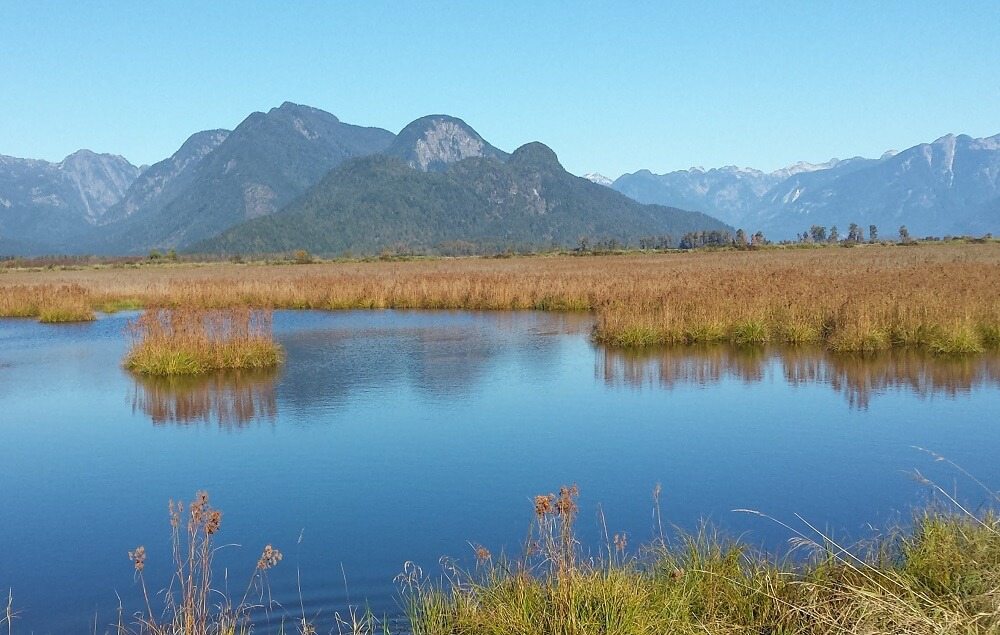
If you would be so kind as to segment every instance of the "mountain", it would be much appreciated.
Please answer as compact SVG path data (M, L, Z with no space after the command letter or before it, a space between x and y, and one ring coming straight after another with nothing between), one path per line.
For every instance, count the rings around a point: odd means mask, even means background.
M1000 231L1000 135L984 139L947 135L930 144L922 144L901 152L889 151L876 160L859 157L816 164L802 162L770 173L734 166L708 170L696 168L659 175L644 170L618 178L611 187L639 201L700 210L751 231L762 230L771 239L792 238L812 225L847 227L851 223L880 226L883 236L893 236L900 225L906 224L912 235L978 234Z
M443 171L452 163L468 158L485 157L506 160L507 154L491 145L461 119L445 115L431 115L417 119L401 130L384 154L398 157L413 168L425 171Z
M0 242L7 250L37 253L44 251L51 253L73 251L79 238L93 226L101 222L107 210L119 200L139 173L139 169L120 156L80 150L55 163L39 160L17 158L0 155Z
M1000 230L1000 218L992 201L1000 196L1000 136L976 140L968 136L947 135L929 144L922 144L896 154L889 154L878 160L861 160L816 174L829 176L814 182L796 184L792 198L772 200L765 196L762 212L763 230L777 235L786 228L802 231L811 225L838 226L841 230L853 221L865 227L872 223L883 230L883 235L893 236L900 225L906 225L912 236L976 233ZM782 183L786 198L793 190L786 183Z
M594 183L605 186L609 187L613 184L613 180L601 174L597 173L590 173L582 175L582 178L586 179Z
M146 167L128 189L123 198L108 210L99 224L104 225L119 222L140 210L149 215L154 215L185 191L191 184L196 174L196 168L205 157L222 143L229 135L231 131L219 129L200 132L193 135L170 157L152 166Z
M215 147L187 170L181 170L184 181L168 192L170 200L164 201L165 196L154 196L130 212L123 207L124 219L96 236L96 250L102 252L143 252L153 247L162 248L181 247L209 237L243 221L274 213L317 182L333 168L347 159L385 151L395 136L384 129L361 127L340 122L334 115L318 109L287 102L265 113L255 112L250 115ZM193 157L211 141L211 136L195 140ZM144 200L143 192L136 191L136 201ZM168 164L161 172L169 173L173 169Z
M700 167L659 175L646 170L624 175L615 180L611 187L642 203L671 205L687 209L697 209L736 226L742 226L751 215L761 197L773 186L779 182L780 178L752 169L730 166L721 168L706 170Z
M401 245L411 249L446 252L457 245L488 250L528 244L576 246L580 238L628 240L644 236L680 235L694 230L732 230L721 222L705 215L667 207L639 204L617 192L566 172L551 149L540 143L530 143L518 149L505 160L494 157L472 157L448 164L445 169L422 171L407 164L398 156L370 156L345 162L279 214L252 220L226 231L219 237L193 245L189 251L216 253L280 252L301 249L323 254L338 254L347 248L357 253L374 253Z

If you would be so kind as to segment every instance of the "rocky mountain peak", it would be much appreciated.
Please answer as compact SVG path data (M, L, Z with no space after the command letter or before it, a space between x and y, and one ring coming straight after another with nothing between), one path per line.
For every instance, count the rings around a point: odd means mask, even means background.
M425 171L443 171L450 164L471 157L484 157L505 160L507 155L487 142L473 129L461 119L445 115L430 115L418 119L407 125L397 136L386 153L400 158L413 168Z

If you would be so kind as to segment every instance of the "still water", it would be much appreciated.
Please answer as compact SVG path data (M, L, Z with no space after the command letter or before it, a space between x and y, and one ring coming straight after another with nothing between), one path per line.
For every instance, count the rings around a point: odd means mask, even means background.
M632 544L652 537L651 490L661 482L663 515L668 522L692 529L704 518L755 543L781 549L789 531L766 519L732 511L748 507L794 523L796 514L837 534L861 537L898 520L929 496L907 473L917 468L974 505L986 499L981 489L913 446L938 451L992 487L999 483L1000 360L995 356L950 361L903 353L870 359L831 357L819 351L676 349L635 354L600 349L589 342L590 318L535 313L383 312L283 312L275 315L275 333L288 355L280 372L168 382L135 379L121 369L126 315L108 316L90 324L57 326L0 319L0 591L13 590L18 633L102 632L116 619L120 596L127 614L141 599L126 552L145 544L147 578L156 590L170 581L168 500L189 500L201 489L224 514L218 542L235 545L218 552L234 589L242 589L264 545L270 542L286 554L271 576L272 595L293 617L301 614L296 578L301 577L301 605L328 631L335 611L367 603L378 613L398 613L395 577L409 560L436 574L441 555L473 563L471 543L515 553L531 519L532 496L575 482L581 489L580 529L585 540L598 540L598 504L611 532L626 531Z

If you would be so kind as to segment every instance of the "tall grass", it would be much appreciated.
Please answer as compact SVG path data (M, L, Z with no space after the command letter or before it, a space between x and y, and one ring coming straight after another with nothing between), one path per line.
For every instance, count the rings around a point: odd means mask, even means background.
M92 307L114 307L118 304L216 309L249 306L279 309L376 309L387 308L501 310L593 311L597 318L596 338L607 344L629 346L726 341L757 347L761 342L820 343L842 352L869 352L898 347L924 348L943 354L967 354L1000 347L1000 299L994 290L1000 273L1000 244L946 244L913 249L873 246L855 249L820 249L772 251L619 255L594 258L564 256L500 259L461 258L406 262L393 261L329 263L300 267L215 264L132 269L101 268L71 271L13 271L0 277L0 315L38 315L33 293L72 283L85 289Z
M38 317L41 323L60 323L93 321L95 317L91 303L91 295L88 289L78 284L15 285L1 290L0 295L0 317L15 317L19 318Z
M609 536L596 554L585 552L573 530L576 515L575 490L564 488L558 496L536 498L535 519L525 554L516 560L493 557L485 547L476 546L477 564L474 570L461 570L449 564L440 580L425 577L421 571L409 565L399 579L414 635L530 633L540 635L631 635L637 633L796 633L826 635L893 633L923 634L999 632L1000 621L1000 525L993 514L927 510L915 516L913 529L866 547L848 548L807 524L802 532L786 524L803 556L777 559L705 527L694 533L664 534L635 551L628 551L626 535Z
M281 363L283 355L281 347L272 339L272 311L242 308L222 310L190 309L172 309L148 310L128 324L127 330L131 340L130 348L123 363L126 368L138 374L154 376L197 375L216 370L247 370L273 368Z
M263 550L245 588L239 597L231 597L227 590L218 588L213 581L213 560L217 547L214 543L215 536L221 527L222 512L212 507L207 492L199 492L194 500L186 506L181 502L169 504L173 571L170 583L163 595L164 608L154 611L151 593L146 580L146 549L141 545L129 554L141 589L144 611L135 615L133 624L120 618L116 635L248 635L252 632L254 613L268 613L272 607L264 600L268 587L267 572L281 561L283 555L269 544Z

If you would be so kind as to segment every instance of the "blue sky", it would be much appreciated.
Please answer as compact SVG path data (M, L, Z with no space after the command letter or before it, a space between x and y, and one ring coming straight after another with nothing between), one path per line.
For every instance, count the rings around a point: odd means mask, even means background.
M288 2L35 2L0 0L0 154L57 160L81 147L120 154L137 164L155 162L170 155L194 131L234 127L253 110L266 110L288 100L328 110L347 122L384 127L395 132L420 115L442 112L463 118L493 144L507 150L537 139L554 148L566 168L576 173L598 171L612 177L643 168L661 172L693 166L747 165L770 170L801 160L820 162L832 157L871 156L929 141L950 132L986 137L1000 132L1000 49L994 33L1000 18L999 2L842 1L838 2Z

